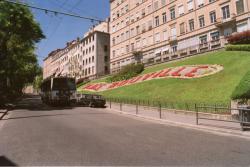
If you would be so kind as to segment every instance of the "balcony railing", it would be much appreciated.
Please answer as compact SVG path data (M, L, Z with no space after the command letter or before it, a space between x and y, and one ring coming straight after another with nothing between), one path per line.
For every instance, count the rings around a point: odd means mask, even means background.
M236 14L232 13L234 14L230 14L232 15L228 18L225 18L221 17L216 19L216 21L215 25L219 27L232 22L236 21Z
M177 36L170 36L169 38L169 42L172 43L177 41Z

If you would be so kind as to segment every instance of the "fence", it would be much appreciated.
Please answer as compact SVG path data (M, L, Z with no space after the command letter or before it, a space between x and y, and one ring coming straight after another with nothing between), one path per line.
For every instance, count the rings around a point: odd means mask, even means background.
M197 106L195 107L196 109L196 125L199 125L199 120L207 120L218 121L227 122L236 123L241 125L241 130L244 131L246 127L244 126L246 125L250 126L250 122L249 117L250 113L246 114L242 112L244 111L245 112L250 112L250 109L242 108L227 108L221 107L205 106ZM234 110L239 111L239 120L229 120L217 119L201 117L199 113L199 109L210 109L215 110L213 109L222 110L230 110L230 112Z
M200 111L199 112L209 113L220 114L231 114L231 109L230 111L231 105L231 103L226 104L224 103L208 104L210 103L201 103L181 102L177 102L165 101L157 100L159 101L151 100L139 100L123 98L106 98L107 101L112 102L123 104L131 104L141 106L157 108L160 109L158 110L165 109L181 110L188 111L196 111L196 107L199 106L200 106ZM207 108L204 106L213 106L215 108ZM203 109L201 108L203 105L204 107Z
M235 123L240 124L243 131L245 127L242 125L250 125L249 120L245 119L244 115L239 117L239 119L234 119L231 115L231 111L236 110L242 110L242 108L231 108L230 104L216 104L210 105L203 103L204 104L192 103L182 103L166 102L158 101L142 100L138 100L115 98L107 98L108 103L110 108L115 108L118 110L132 113L132 114L148 116L161 119L167 119L175 121L175 120L180 121L180 118L188 123L199 125L204 123L200 121L203 120L211 121L214 126L217 124L216 122L225 122L225 124L223 123L223 126L231 126ZM183 110L185 114L177 115L172 113L172 115L168 112L163 112L167 110L167 111L174 110L178 112ZM246 111L250 112L250 109L243 109ZM149 112L152 111L151 108L157 111ZM190 113L188 115L185 113ZM115 104L112 103L117 103Z

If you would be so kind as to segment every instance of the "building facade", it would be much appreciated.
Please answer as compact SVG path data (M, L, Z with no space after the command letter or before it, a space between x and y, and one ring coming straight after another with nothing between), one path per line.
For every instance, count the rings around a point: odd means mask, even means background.
M250 4L249 0L110 0L111 10L111 20L110 25L111 41L111 54L110 58L111 64L111 72L114 73L119 71L122 66L135 62L135 53L139 53L143 55L141 61L147 64L168 61L220 48L225 45L227 36L235 32L241 32L250 29Z
M47 58L44 59L44 66L43 71L44 79L53 76L64 76L75 77L77 80L82 79L93 79L110 73L110 65L109 67L110 61L109 57L110 51L110 46L109 23L109 19L107 22L103 22L93 27L86 33L82 39L79 38L71 42L67 43L66 47L62 49L59 49L50 53Z

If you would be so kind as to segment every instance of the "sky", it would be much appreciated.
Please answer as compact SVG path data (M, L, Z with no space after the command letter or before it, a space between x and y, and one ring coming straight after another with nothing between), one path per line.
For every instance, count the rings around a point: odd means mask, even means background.
M50 13L46 13L38 10L32 9L35 19L40 25L46 38L39 43L37 45L36 53L38 57L39 63L42 67L43 63L43 60L50 52L59 48L64 48L67 42L74 40L78 37L82 38L85 32L97 22L92 23L91 21L78 18L71 17L65 16L59 14L57 15ZM23 0L21 1L31 5L46 8L63 12L66 12L83 16L92 17L104 20L109 16L109 0Z

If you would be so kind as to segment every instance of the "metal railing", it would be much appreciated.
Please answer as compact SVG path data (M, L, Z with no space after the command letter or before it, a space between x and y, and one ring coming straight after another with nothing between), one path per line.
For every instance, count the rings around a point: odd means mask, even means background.
M135 114L138 115L143 111L139 111L140 107L144 107L143 110L144 111L146 106L147 107L152 109L156 109L158 113L158 118L163 119L163 114L164 116L163 110L171 110L188 112L192 112L193 115L197 126L200 125L200 120L207 120L212 121L225 122L236 123L241 125L241 130L245 129L244 125L248 125L248 129L250 126L250 122L246 121L245 122L244 115L239 117L239 119L233 119L232 114L231 116L231 111L236 110L242 110L250 112L250 109L240 108L231 108L231 104L215 104L211 105L194 103L190 103L170 102L155 101L145 100L137 100L121 98L106 98L109 104L109 108L112 108L113 103L118 104L118 107L120 111L124 111L124 106L131 105L135 108ZM225 115L227 119L222 119ZM216 118L210 115L214 115L215 114ZM217 116L221 116L223 117L219 117L217 120Z
M155 100L138 100L126 98L116 98L106 97L106 100L109 102L113 102L121 104L129 104L147 107L156 108L160 110L163 109L181 110L184 111L191 111L195 112L197 108L197 106L214 106L214 108L213 110L205 108L202 110L199 111L205 113L221 114L225 114L230 115L231 113L230 108L231 104L229 103L219 103L215 104L207 103L202 103L182 102L167 101Z
M242 130L246 129L244 128L244 124L246 124L250 125L250 122L249 121L245 121L245 115L242 113L240 112L243 110L249 112L250 112L250 109L244 108L230 108L232 107L228 108L222 107L206 106L200 106L196 105L195 107L196 117L196 125L199 125L199 120L207 120L214 121L227 122L236 123L241 125L241 130ZM209 118L201 117L200 115L200 111L199 111L200 109L204 109L221 110L229 110L231 114L231 111L239 111L239 120L227 120L219 119Z

